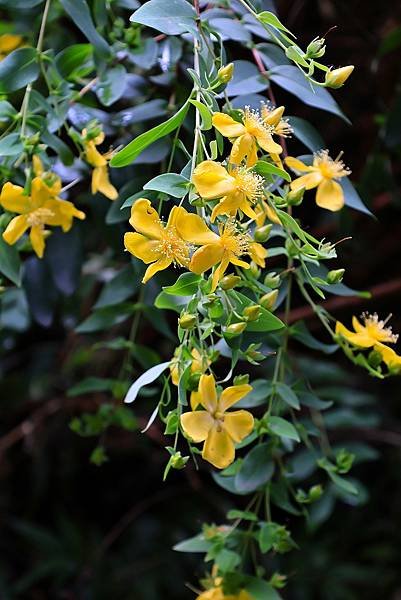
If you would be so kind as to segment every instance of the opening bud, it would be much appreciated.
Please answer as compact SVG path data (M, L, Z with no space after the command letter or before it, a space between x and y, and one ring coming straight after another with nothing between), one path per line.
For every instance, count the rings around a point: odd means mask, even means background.
M175 469L180 470L184 468L189 459L189 456L182 456L180 451L178 451L171 457L170 461L171 463L171 467Z
M243 313L243 317L248 321L253 321L257 320L260 315L261 311L260 306L258 305L252 305L254 306L249 306L244 309Z
M261 306L268 310L272 310L277 300L278 296L278 289L275 289L268 293L267 293L260 298L259 302Z
M223 290L227 290L232 289L237 286L240 282L241 281L241 277L234 275L225 275L221 280L219 285Z
M275 272L270 272L272 273L267 274L264 279L264 284L269 287L273 289L278 288L280 284L281 280L280 276Z
M354 69L353 64L348 66L342 67L337 69L331 70L326 73L325 82L326 86L335 89L340 88L350 76Z
M342 269L333 270L329 271L326 278L327 283L331 285L332 284L340 283L342 281L344 273L345 273L345 269L341 268Z
M262 243L267 241L271 232L272 228L272 224L268 224L263 226L262 226L255 229L254 236L254 240L257 242Z
M218 74L217 76L219 81L226 84L232 80L234 69L234 65L232 62L222 67L218 70Z
M182 329L187 329L185 330L191 329L194 327L197 321L197 316L189 313L184 313L179 319L179 324Z
M246 322L237 322L239 323L234 323L228 326L226 330L226 333L231 337L237 336L242 334L246 328L247 326Z
M325 43L325 38L321 38L315 37L310 43L307 47L306 52L306 56L309 58L318 58L322 57L325 53L326 48Z
M302 203L305 190L305 189L306 188L302 187L300 189L294 190L289 191L286 197L286 198L288 205L293 206L297 206L301 204Z
M252 261L250 265L250 267L249 271L253 276L255 279L259 279L259 278L261 274L261 270L259 266L254 262Z
M238 375L234 377L233 381L233 385L238 386L236 385L241 385L248 384L249 382L249 374L244 374L242 375Z

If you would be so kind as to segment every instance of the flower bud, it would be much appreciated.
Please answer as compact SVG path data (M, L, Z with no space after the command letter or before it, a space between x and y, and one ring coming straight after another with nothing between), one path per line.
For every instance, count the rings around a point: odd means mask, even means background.
M274 127L277 126L281 119L283 115L285 110L285 106L279 106L270 111L264 120L265 123Z
M249 306L244 309L243 313L243 317L248 321L253 321L257 320L260 315L261 311L259 306L255 304L256 305Z
M244 374L242 375L238 375L234 377L233 382L234 386L237 386L247 384L249 383L249 374Z
M323 494L323 490L322 486L319 484L312 486L309 490L308 496L310 501L310 502L314 502L321 498L322 494Z
M197 319L196 315L195 315L188 313L184 313L179 319L179 324L181 328L186 330L191 329L196 325Z
M170 461L171 463L171 467L175 469L180 470L184 468L189 459L189 456L182 456L180 451L178 451L171 457Z
M306 52L307 57L310 58L318 58L322 57L325 53L326 48L325 43L325 38L320 38L316 37L318 38L313 39L307 47Z
M250 267L249 271L253 276L256 280L257 279L259 278L261 274L261 270L259 266L254 262L252 261L250 265Z
M222 278L219 284L222 289L224 290L228 290L232 289L237 286L240 282L241 281L241 277L234 275L230 274L232 275L227 275Z
M326 86L335 89L340 88L345 82L351 74L354 69L353 64L348 66L342 67L337 69L331 70L326 73L325 82Z
M241 335L244 331L248 325L244 322L238 322L232 324L227 327L226 332L228 335L233 337L236 336Z
M272 224L268 224L263 226L262 226L255 229L254 236L254 240L257 242L262 243L267 241L271 232L272 228Z
M261 306L268 310L272 310L277 300L278 296L278 289L275 289L268 293L267 293L260 298L259 302Z
M329 271L326 278L327 283L331 285L332 284L336 284L341 282L343 278L344 272L345 274L345 269L341 268L342 269L333 270Z
M301 204L304 196L305 189L306 188L302 187L300 189L294 190L289 191L286 197L287 202L289 206L297 206Z
M279 275L275 272L274 272L267 274L264 279L264 284L269 287L273 289L278 288L280 284L281 280Z
M226 84L232 80L234 69L234 65L232 62L222 67L218 70L218 74L217 76L220 82Z

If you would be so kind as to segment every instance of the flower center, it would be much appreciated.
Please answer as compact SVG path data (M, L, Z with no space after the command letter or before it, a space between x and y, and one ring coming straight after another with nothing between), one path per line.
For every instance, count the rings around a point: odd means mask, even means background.
M391 318L391 314L384 320L379 320L377 313L371 315L368 313L363 313L362 318L364 322L365 327L369 336L374 339L381 342L385 342L396 343L398 339L398 335L393 333L391 327L386 327L387 321Z
M341 152L336 159L332 159L329 155L328 150L322 150L314 155L314 160L313 165L319 169L323 177L330 179L334 179L343 177L348 175L352 172L347 168L346 168L343 162L340 158L342 153Z
M54 212L47 208L39 208L27 214L27 222L29 226L33 227L33 226L37 227L38 226L43 227L50 218L54 216Z
M244 114L243 121L248 133L252 135L257 136L258 134L267 132L271 134L274 132L274 127L264 122L264 121L258 110L252 109L247 105L244 109Z
M238 257L245 253L249 250L249 236L239 231L238 231L235 219L233 218L229 218L226 223L220 237L221 243L225 250L233 254Z
M234 178L236 183L237 190L241 192L246 196L248 200L256 200L263 195L264 185L264 179L259 175L248 170L244 166L234 170L231 174Z
M156 250L161 253L173 261L173 263L183 266L187 266L189 263L189 255L191 246L181 238L179 236L176 231L175 227L169 227L164 229L162 238Z

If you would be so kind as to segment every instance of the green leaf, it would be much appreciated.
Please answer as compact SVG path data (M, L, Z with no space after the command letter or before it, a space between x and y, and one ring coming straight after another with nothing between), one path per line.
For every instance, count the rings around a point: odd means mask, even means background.
M272 390L272 386L270 381L262 379L251 381L252 391L248 394L236 404L236 408L251 408L265 404Z
M111 167L123 167L130 164L151 144L167 135L179 127L183 121L188 111L189 104L188 99L180 110L169 119L168 120L145 132L134 139L124 148L114 155L110 162Z
M190 103L194 105L199 112L202 118L202 122L201 127L202 130L210 130L212 127L212 116L209 109L202 103L199 101L191 98Z
M290 335L302 343L307 347L323 352L326 354L331 354L338 349L338 344L329 344L322 342L313 336L309 331L304 321L299 321L290 327Z
M336 486L346 493L353 495L358 495L358 490L356 486L347 479L338 475L331 471L327 471L330 478Z
M168 294L178 296L190 296L196 293L199 287L199 283L203 280L201 276L191 272L187 272L180 275L175 284L163 288L163 291Z
M293 408L300 410L300 404L297 396L293 390L289 386L282 382L278 382L275 386L277 393L284 402Z
M15 156L22 153L23 149L23 146L21 142L19 133L11 133L0 140L0 156Z
M187 303L186 299L181 296L176 296L169 294L164 291L161 291L156 298L154 302L154 306L159 309L166 310L172 310L180 314L183 308Z
M259 160L253 168L257 173L264 177L269 177L267 176L274 175L283 178L286 182L291 182L291 178L289 174L285 170L281 169L269 162L263 160Z
M96 392L111 391L116 381L112 379L101 378L95 377L87 377L69 389L67 393L68 397L74 397L79 395L91 393Z
M232 80L228 84L226 89L228 97L246 95L265 90L265 89L269 87L269 82L266 76L263 76L258 69L252 62L243 60L234 61L234 71Z
M293 116L288 117L288 121L292 128L294 132L294 136L304 144L307 148L313 152L316 152L320 150L325 147L325 143L319 132L307 121L301 118Z
M61 76L67 79L73 79L79 76L84 76L87 72L93 68L93 46L90 44L75 44L66 48L56 55L55 62L58 70Z
M268 443L264 443L256 446L248 453L243 462L240 469L235 478L235 488L242 493L250 493L265 485L272 477L274 470L274 463L272 459L270 447Z
M196 22L196 12L192 5L186 0L156 0L150 0L141 6L130 18L130 21L151 27L168 35L177 35L188 32L193 33L197 33Z
M267 553L273 546L277 538L276 531L277 533L277 523L268 523L266 522L261 524L258 538L260 549L262 553Z
M144 185L143 189L148 190L152 190L165 193L176 198L183 198L187 194L188 190L189 180L181 175L174 173L164 173L152 179Z
M122 269L109 281L105 284L94 307L96 309L121 303L133 296L139 286L139 282L138 277L136 277L131 265L128 265Z
M63 7L76 25L95 48L98 54L104 59L111 58L111 49L105 39L99 34L94 25L88 5L86 0L60 0Z
M98 84L96 86L96 94L101 103L105 106L109 106L119 100L124 92L126 85L126 81L127 71L123 65L116 65L115 67L106 69L106 71L100 76Z
M227 514L227 518L231 520L232 519L237 519L253 521L257 521L258 519L257 515L255 513L248 511L243 511L235 509L231 509Z
M174 550L179 552L202 553L206 553L210 548L212 544L211 541L205 539L203 533L198 535L177 544L173 547Z
M161 363L149 369L138 378L130 387L124 400L124 402L129 403L133 402L136 398L139 392L142 387L151 383L157 379L161 374L165 370L170 366L170 361Z
M0 272L17 286L20 286L21 282L21 264L19 254L16 248L6 243L0 232Z
M126 303L124 304L120 304L113 306L106 306L96 310L76 328L76 333L90 333L105 330L117 324L124 322L135 310L135 305Z
M294 426L291 423L280 417L270 416L267 423L269 428L272 432L280 437L288 438L296 441L300 443L300 438L298 433Z
M37 60L37 52L35 48L20 48L12 52L0 62L0 94L8 94L24 87L37 79L39 72L39 68Z
M247 582L244 588L248 591L252 598L252 600L281 600L281 597L278 592L274 589L272 585L265 581L255 577L247 577Z
M260 307L260 316L254 321L248 322L246 332L267 332L279 329L285 326L283 322L263 307ZM245 295L238 292L231 291L229 295L234 301L237 306L239 313L243 313L243 310L254 303Z
M217 566L222 573L233 572L238 565L241 561L241 557L238 553L233 551L226 548L222 548L217 554L214 559Z
M258 20L264 24L273 26L274 28L287 33L294 37L291 31L286 28L281 22L275 14L269 11L263 11L257 15Z

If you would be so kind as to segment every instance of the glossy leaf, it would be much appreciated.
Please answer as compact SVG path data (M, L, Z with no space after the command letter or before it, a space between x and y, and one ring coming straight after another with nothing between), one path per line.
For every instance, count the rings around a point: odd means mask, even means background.
M164 0L150 0L144 4L130 17L130 21L151 27L167 35L177 35L188 32L193 33L197 33L196 24L196 13L192 5L185 0L170 0L167 2Z
M22 88L36 80L39 74L39 66L37 60L37 51L33 48L28 47L26 48L20 48L13 51L0 62L0 94L7 94L13 92Z
M243 462L240 469L235 478L235 487L242 493L251 493L265 485L272 477L274 470L274 464L271 453L270 447L268 443L264 443L256 446L248 453Z
M143 190L152 190L161 192L177 198L183 198L187 194L188 190L189 180L181 175L174 173L165 173L155 177L143 186Z

